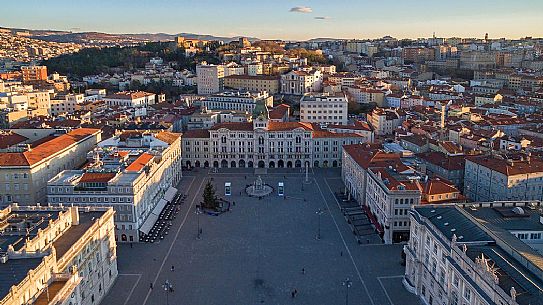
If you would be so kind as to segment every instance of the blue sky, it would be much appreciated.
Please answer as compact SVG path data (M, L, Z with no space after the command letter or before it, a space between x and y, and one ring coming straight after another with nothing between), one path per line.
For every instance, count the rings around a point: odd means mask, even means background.
M527 36L543 37L543 1L539 0L385 0L209 0L66 0L20 0L16 1L3 1L0 16L0 26L39 29L51 29L81 31L96 31L112 33L153 33L157 32L174 33L185 32L226 36L242 35L268 39L286 39L299 40L320 37L351 38L375 38L389 35L400 38L430 37L434 31L440 37L460 36L465 37L483 37L487 31L491 38L505 37L516 38Z

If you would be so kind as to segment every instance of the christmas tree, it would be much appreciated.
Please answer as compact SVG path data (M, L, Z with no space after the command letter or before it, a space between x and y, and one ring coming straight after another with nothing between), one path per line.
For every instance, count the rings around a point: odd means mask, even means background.
M212 184L208 181L204 189L203 196L203 208L208 209L217 210L219 206L219 203L215 194L215 190Z

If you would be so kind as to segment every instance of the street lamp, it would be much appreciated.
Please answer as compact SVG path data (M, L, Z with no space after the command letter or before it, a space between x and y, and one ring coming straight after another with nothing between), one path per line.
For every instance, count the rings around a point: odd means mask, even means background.
M200 240L201 238L202 228L201 230L200 223L200 216L202 213L201 205L196 205L196 209L195 213L197 214L197 239Z
M345 304L348 305L349 301L349 289L352 285L352 282L348 276L343 282L342 280L342 286L345 286L346 288L346 300Z
M318 216L318 229L316 237L317 240L320 240L321 238L321 216L324 212L322 208L318 208L320 209L316 211L316 213Z
M169 305L169 293L172 292L173 292L173 285L168 281L170 280L166 280L164 284L162 286L166 294L166 305Z

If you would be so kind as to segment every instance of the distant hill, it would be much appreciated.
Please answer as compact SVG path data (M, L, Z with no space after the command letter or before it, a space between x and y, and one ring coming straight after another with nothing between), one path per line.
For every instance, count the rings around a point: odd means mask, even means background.
M161 33L146 33L144 34L122 34L125 36L150 41L157 41L174 40L178 36L182 36L188 39L213 40L220 40L228 42L237 40L242 36L229 37L225 37L209 35L204 34L184 33L173 34ZM255 41L260 39L253 37L247 37L251 41Z
M309 42L318 42L333 41L337 41L344 40L346 39L332 38L313 38L306 41Z
M29 32L31 36L53 35L58 34L66 34L71 33L67 31L47 30L32 30L26 29L14 28L0 27L0 30L8 30L16 32Z
M188 39L213 40L221 40L227 42L238 40L241 36L229 37L225 37L202 34L186 33L173 34L163 33L142 33L120 34L114 34L98 32L78 32L47 30L35 30L0 27L0 29L7 29L13 31L29 32L31 37L37 39L54 42L71 42L83 44L86 43L97 43L112 44L120 42L169 41L173 41L178 36L182 36ZM251 41L255 41L260 39L253 37L247 37Z

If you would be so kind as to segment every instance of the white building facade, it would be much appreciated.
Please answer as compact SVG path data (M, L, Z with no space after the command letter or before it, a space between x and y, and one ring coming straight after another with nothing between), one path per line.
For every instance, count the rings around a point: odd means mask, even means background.
M225 75L224 69L224 65L209 65L204 62L196 67L198 94L203 95L214 94L223 91L223 79Z
M260 92L238 91L229 91L215 94L208 96L201 102L203 107L205 107L209 110L228 110L243 111L252 113L255 108L257 103L260 102L269 107L273 107L273 97L269 95L266 91Z
M321 90L322 86L322 73L318 70L305 71L301 70L294 70L282 75L281 76L281 94L302 95L306 93L313 92L317 92Z
M183 135L183 156L184 164L197 167L260 167L264 168L319 167L336 167L341 166L341 153L343 145L359 143L363 138L357 134L347 133L335 133L319 129L309 123L291 122L271 122L266 119L259 118L250 123L228 123L218 124L208 130L191 130Z
M141 234L147 234L167 202L171 202L177 192L176 187L181 178L181 156L180 135L168 132L162 132L157 134L143 133L121 134L100 143L97 150L89 154L90 166L83 170L63 171L48 182L48 202L52 204L64 203L79 206L112 206L115 211L115 238L120 242L138 242Z
M464 194L472 200L477 201L512 200L543 200L543 162L534 158L530 160L531 156L527 156L524 160L513 160L501 159L491 156L466 157L464 176Z
M333 94L323 93L321 94L305 94L300 101L300 122L306 122L324 124L340 124L345 125L348 121L348 104L347 97L342 93Z

